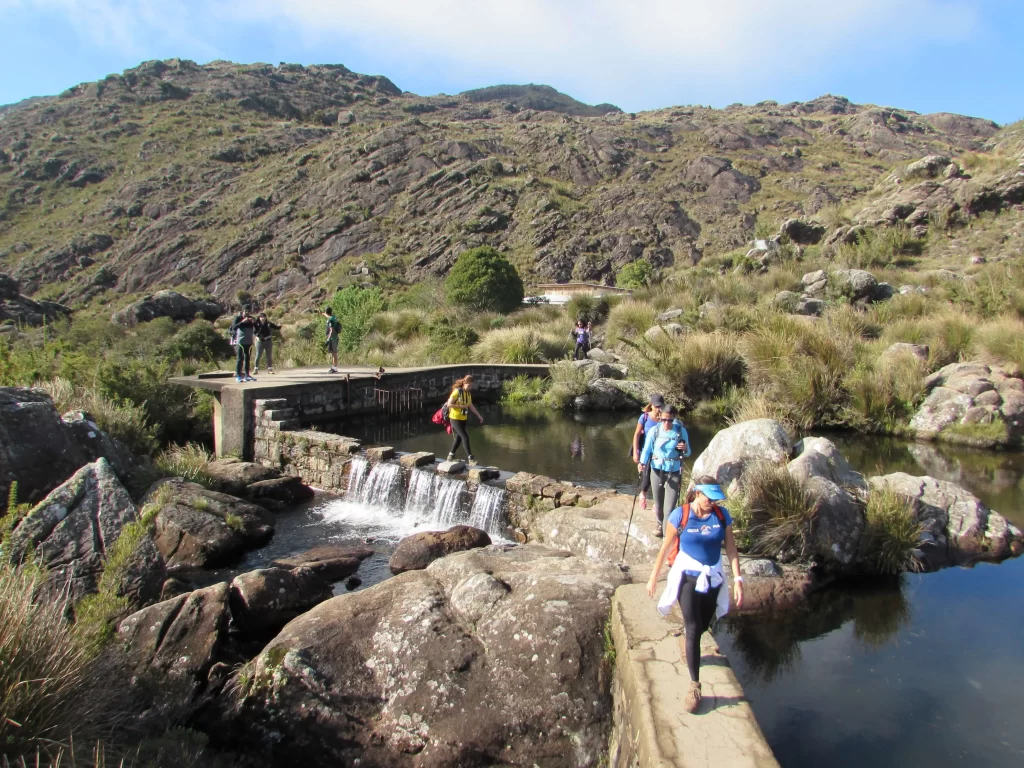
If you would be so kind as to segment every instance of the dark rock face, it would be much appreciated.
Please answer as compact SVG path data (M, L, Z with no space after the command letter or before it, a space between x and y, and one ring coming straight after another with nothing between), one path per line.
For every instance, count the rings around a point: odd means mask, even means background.
M310 570L327 581L334 582L344 579L356 572L363 560L371 557L375 551L369 548L351 547L335 545L323 545L293 557L274 560L272 567L288 569L303 568Z
M206 466L206 473L217 481L222 492L240 496L245 493L247 487L253 483L280 478L281 473L277 470L251 462L247 462L234 458L224 458L209 462Z
M0 388L0 498L6 499L12 482L17 481L20 502L36 502L87 463L86 455L62 422L49 396L41 390L18 388Z
M293 619L322 602L331 598L333 593L329 583L311 569L302 567L293 569L275 568L260 569L237 576L230 584L232 616L243 631L260 634L276 631Z
M159 317L168 317L176 321L189 322L198 317L213 321L225 312L220 304L202 300L194 300L171 290L164 290L143 299L113 314L110 322L131 327L140 322L148 322Z
M789 219L782 224L781 233L787 236L791 242L800 245L814 245L820 242L825 234L825 227L819 224L808 222L798 219Z
M610 609L610 596L627 577L611 564L569 556L542 546L529 545L504 552L477 550L441 558L424 571L408 572L366 590L333 598L288 624L255 661L237 706L226 715L226 725L248 739L262 733L274 755L295 763L378 766L539 765L554 768L597 764L606 752L611 703L602 661L602 629Z
M65 426L81 449L87 461L95 461L101 457L107 460L119 478L126 482L135 475L139 468L138 463L132 453L126 446L109 436L99 428L91 415L82 411L72 411L61 416Z
M102 458L83 467L30 511L10 535L9 556L13 562L20 562L32 551L46 569L50 586L56 590L68 588L73 599L95 592L106 563L106 557L126 525L139 519L135 506L108 462ZM159 596L165 573L164 562L147 534L139 542L132 557L132 563L118 588L118 593L129 597L133 604L138 605L153 601Z
M431 562L452 553L491 545L491 539L486 532L469 526L459 525L442 532L429 531L408 536L400 542L388 563L392 573L399 574L408 571L425 569Z
M137 675L159 689L161 701L176 700L185 704L206 686L208 676L227 640L230 617L228 584L221 583L181 595L148 607L124 619L118 627L118 636Z
M177 479L158 482L147 495L144 503L157 505L159 509L155 521L155 543L170 568L193 567L207 568L222 565L249 549L262 545L272 536L275 524L273 515L263 508L229 495L211 491L200 485Z
M313 498L315 494L313 490L303 482L302 478L297 476L285 476L252 483L245 488L244 495L247 499L268 509L275 512L284 511L302 502Z
M50 301L36 301L19 293L20 287L18 281L6 274L0 272L0 324L7 322L36 327L71 315L71 309L61 304Z

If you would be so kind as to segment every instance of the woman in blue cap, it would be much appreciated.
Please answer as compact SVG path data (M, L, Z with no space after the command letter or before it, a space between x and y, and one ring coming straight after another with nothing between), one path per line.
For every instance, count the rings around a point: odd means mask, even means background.
M719 618L729 611L729 597L722 565L722 548L723 542L731 567L735 605L741 608L743 601L743 588L731 517L726 509L718 503L726 498L715 477L701 476L688 491L685 504L675 509L668 517L665 538L647 585L648 594L653 597L663 563L667 558L671 566L666 587L658 604L659 611L667 616L677 599L684 619L685 637L683 649L691 680L684 704L688 712L695 713L702 698L699 679L700 639L717 613Z

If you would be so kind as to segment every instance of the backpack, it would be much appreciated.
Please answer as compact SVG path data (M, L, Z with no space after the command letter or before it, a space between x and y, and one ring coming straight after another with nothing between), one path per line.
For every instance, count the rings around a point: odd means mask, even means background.
M446 401L439 410L431 417L431 421L433 424L445 426L447 434L452 434L452 429L449 414L449 406Z
M679 538L678 535L669 550L667 560L670 567L673 565L679 551ZM688 521L690 509L690 504L683 504L681 508L682 510L682 516L679 528L680 532L684 530ZM723 530L726 526L724 514L717 504L713 504L712 509L719 519Z

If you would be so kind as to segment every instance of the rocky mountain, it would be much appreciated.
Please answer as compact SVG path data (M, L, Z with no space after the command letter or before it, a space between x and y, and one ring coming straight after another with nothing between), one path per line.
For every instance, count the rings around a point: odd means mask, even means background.
M612 279L621 265L642 257L658 268L680 267L738 247L793 216L826 218L834 206L861 207L892 186L891 172L927 155L955 157L1021 141L988 120L860 105L829 95L807 103L735 105L722 110L686 106L627 116L608 104L590 108L545 86L498 86L451 96L422 97L404 92L385 77L359 75L340 65L247 65L157 60L9 112L0 121L0 269L9 273L27 295L73 304L197 283L218 299L231 300L241 289L283 305L333 287L358 264L395 287L446 272L462 249L495 244L517 263L527 282Z

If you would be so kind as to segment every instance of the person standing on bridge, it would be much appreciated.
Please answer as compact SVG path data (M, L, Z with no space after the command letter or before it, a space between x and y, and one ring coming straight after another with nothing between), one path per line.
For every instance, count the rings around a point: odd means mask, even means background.
M341 330L341 324L335 316L332 307L326 307L321 314L326 318L326 339L324 347L329 353L331 357L331 366L327 372L329 374L333 374L338 373L338 359L339 337Z
M236 347L236 381L240 383L256 381L250 374L251 354L253 345L256 322L250 314L248 308L243 307L235 318L230 328L231 335Z
M468 415L470 411L476 416L480 424L483 424L484 420L473 404L470 392L473 386L473 378L471 374L453 382L453 390L447 402L450 421L454 435L454 441L450 452L447 457L447 461L454 461L456 453L461 444L465 444L469 464L473 466L476 462L472 454L468 432Z
M652 493L654 500L654 509L658 523L658 529L655 535L659 537L663 536L663 523L665 513L674 509L678 499L681 480L682 459L691 454L687 431L680 421L676 419L676 408L671 405L666 405L658 411L659 425L647 430L643 449L639 461L639 469L642 474L649 469Z
M256 343L255 345L256 353L255 357L254 374L258 374L261 359L265 353L268 373L273 374L273 331L280 330L281 326L269 321L266 314L261 312L256 319L255 330Z
M676 600L680 604L685 628L685 637L680 644L692 682L683 702L687 712L695 713L703 697L699 680L700 654L700 639L716 615L720 618L729 611L729 596L722 564L722 548L723 542L731 569L735 604L738 609L743 606L743 585L731 517L725 507L718 503L726 498L715 477L701 476L687 493L685 504L672 510L667 521L665 539L659 551L647 587L648 596L654 596L662 565L667 559L671 566L665 589L658 603L658 611L667 616Z
M647 493L650 488L650 465L640 466L640 456L644 447L647 433L653 428L660 424L659 415L660 409L665 404L662 395L656 393L650 395L650 403L643 408L636 427L630 452L630 457L633 462L638 465L638 472L640 476L638 480L638 487L641 509L647 509Z

